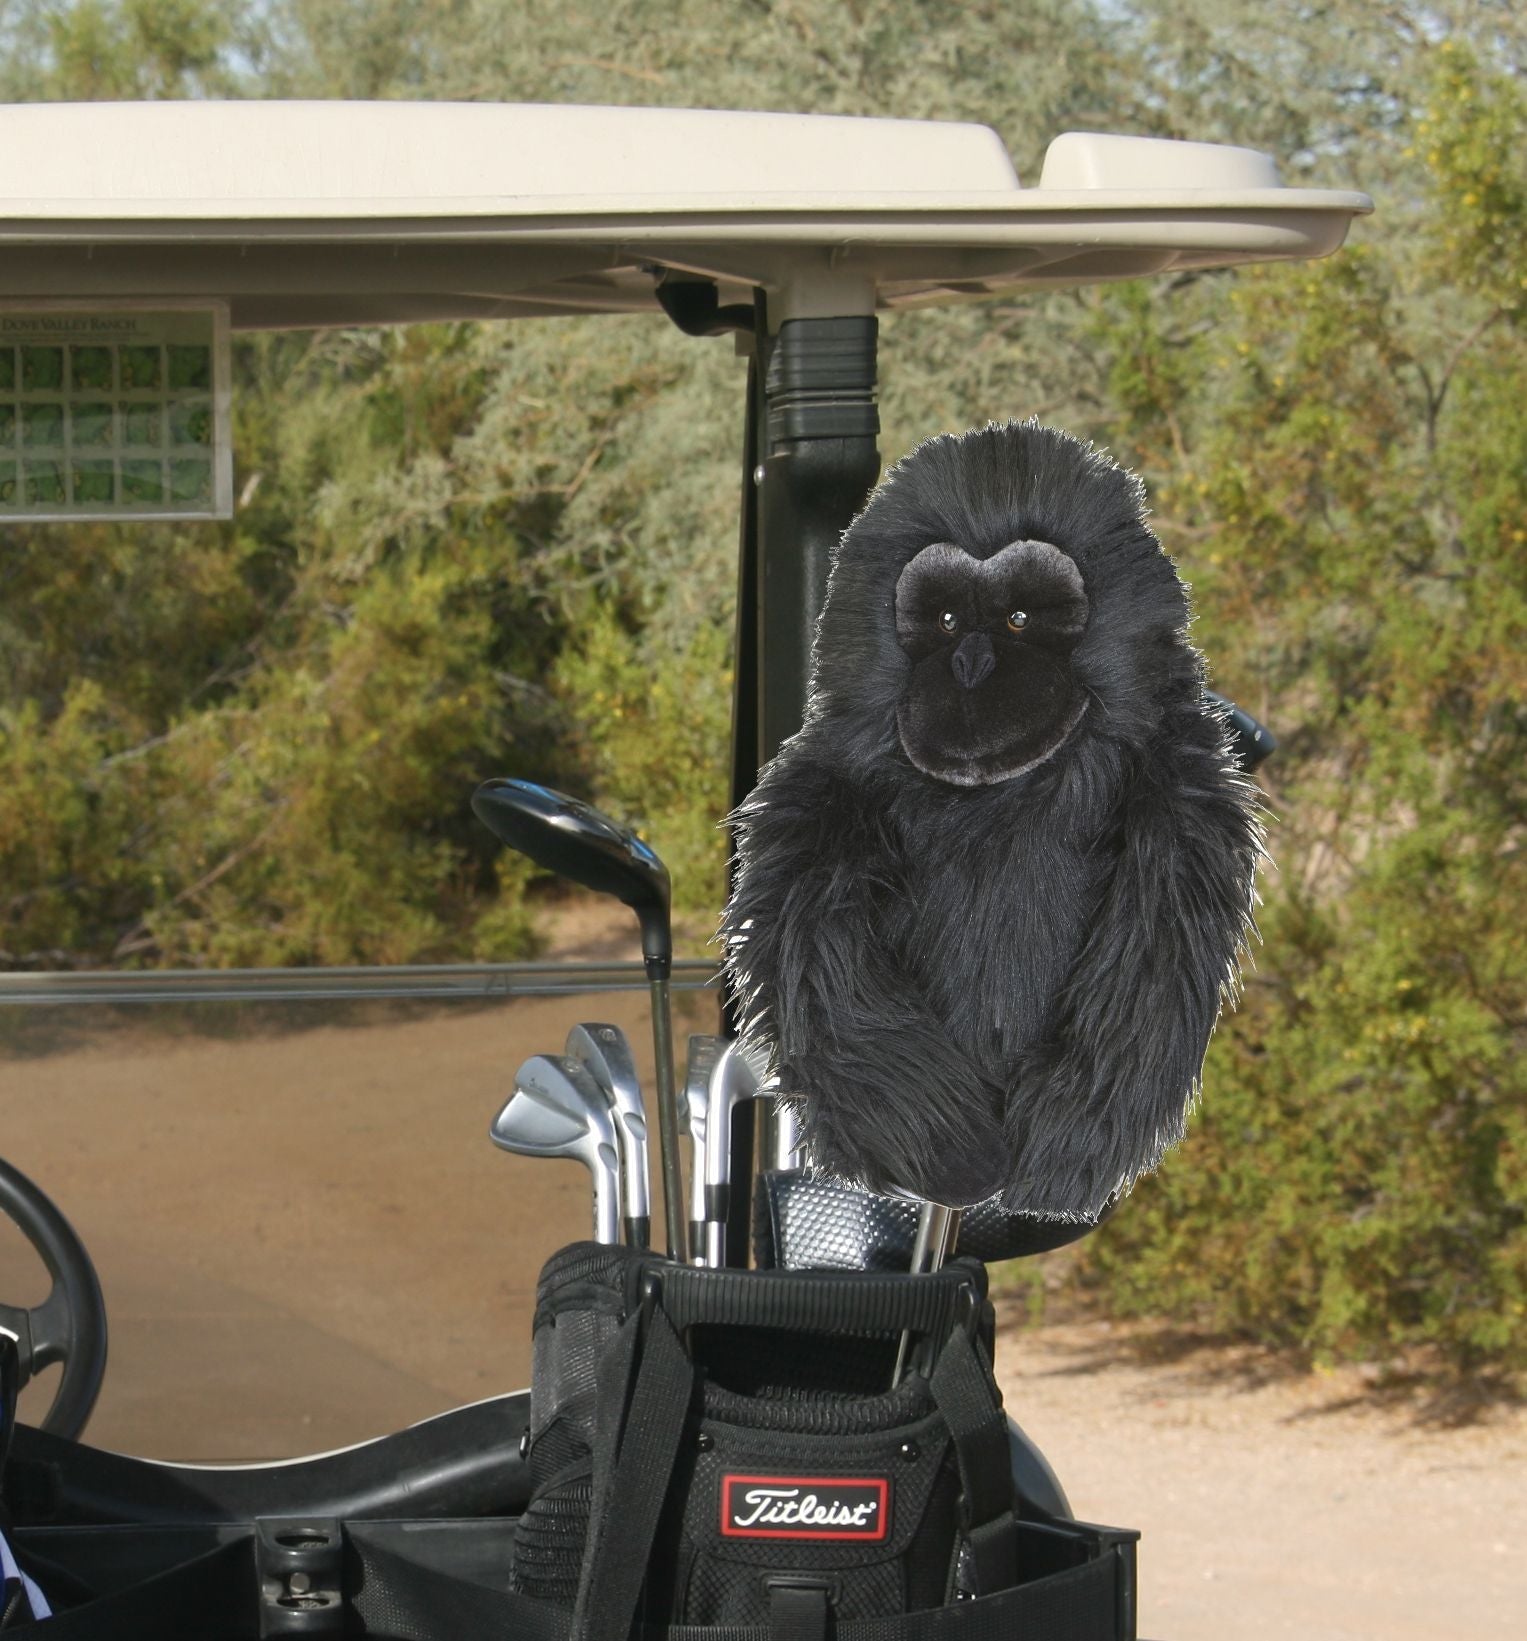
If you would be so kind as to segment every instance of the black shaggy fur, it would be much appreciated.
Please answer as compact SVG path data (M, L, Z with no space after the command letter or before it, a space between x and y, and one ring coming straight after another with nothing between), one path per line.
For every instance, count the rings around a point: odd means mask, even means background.
M1144 520L1142 486L1126 471L1063 433L1022 422L927 441L889 474L840 543L818 632L808 716L734 817L741 865L721 927L726 961L747 1037L768 1048L781 1094L796 1103L815 1162L872 1188L898 1188L961 1205L1000 1193L1005 1207L1055 1219L1091 1219L1181 1136L1210 1034L1249 931L1261 837L1253 788L1233 767L1224 723L1205 702L1201 657L1187 639L1187 593ZM896 585L905 566L932 542L952 543L981 561L1022 539L1051 543L1074 561L1086 592L1086 625L1066 661L1086 704L1057 746L1010 778L958 785L914 767L897 728L916 669L896 629Z

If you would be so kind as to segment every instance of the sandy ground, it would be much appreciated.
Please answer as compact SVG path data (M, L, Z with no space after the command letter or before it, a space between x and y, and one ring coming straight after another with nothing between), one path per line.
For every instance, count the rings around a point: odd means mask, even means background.
M339 1446L528 1380L530 1298L543 1257L589 1228L587 1177L575 1163L536 1163L498 1153L485 1132L525 1054L556 1049L577 1019L608 1019L627 1028L650 1086L650 1042L644 995L636 992L444 1008L414 1015L382 1004L343 1016L330 1004L296 1004L250 1031L235 1008L209 1005L173 1032L143 1011L0 1019L0 1149L65 1207L96 1259L111 1315L111 1370L88 1439L123 1451L196 1460L269 1458ZM1513 1413L1461 1430L1427 1429L1404 1404L1375 1404L1358 1376L1270 1376L1222 1350L1151 1352L1149 1335L1083 1320L1020 1329L1012 1313L998 1354L1008 1405L1055 1465L1079 1516L1141 1529L1141 1632L1171 1640L1485 1641L1527 1634L1527 1419ZM0 1292L8 1302L35 1302L46 1285L28 1249L0 1223ZM561 955L610 955L607 928L595 916L563 922ZM713 1029L714 1002L690 997L676 1032ZM37 1418L46 1381L23 1404Z
M1007 1330L999 1343L999 1371L1009 1409L1050 1459L1079 1518L1141 1529L1139 1580L1141 1634L1169 1641L1502 1641L1527 1635L1527 1416L1512 1411L1458 1430L1419 1423L1414 1400L1376 1401L1359 1373L1271 1373L1256 1353L1189 1344L1144 1329L1084 1321Z

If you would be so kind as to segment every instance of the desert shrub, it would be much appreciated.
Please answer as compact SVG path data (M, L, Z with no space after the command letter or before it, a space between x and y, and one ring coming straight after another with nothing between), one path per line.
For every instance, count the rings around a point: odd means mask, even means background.
M1098 331L1112 352L1121 433L1151 477L1162 531L1193 573L1201 638L1227 691L1270 716L1285 744L1266 772L1275 871L1264 882L1263 946L1240 1009L1221 1023L1189 1141L1088 1246L1087 1277L1108 1302L1130 1311L1173 1315L1333 1357L1388 1356L1417 1349L1448 1374L1527 1370L1527 1083L1524 1077L1523 790L1527 508L1527 349L1520 328L1524 241L1501 230L1525 198L1501 173L1522 106L1516 85L1454 48L1428 57L1410 131L1412 217L1405 243L1371 245L1315 268L1249 271L1215 329L1181 338L1160 304L1136 296Z
M1337 909L1302 891L1274 893L1264 924L1276 971L1253 978L1237 1015L1222 1025L1208 1061L1203 1104L1183 1149L1092 1239L1087 1256L1090 1278L1126 1313L1173 1316L1218 1330L1299 1347L1322 1359L1392 1357L1426 1347L1429 1362L1460 1373L1527 1371L1527 1077L1512 1028L1519 928L1508 898L1525 887L1519 867L1503 883L1498 853L1455 820L1412 829L1374 852Z
M627 630L609 609L592 612L576 646L565 651L555 671L556 687L568 706L594 787L606 805L650 841L670 868L676 907L713 926L725 896L726 842L720 825L728 807L729 773L724 755L731 713L731 631L717 621L697 623L690 631L649 633L645 643Z

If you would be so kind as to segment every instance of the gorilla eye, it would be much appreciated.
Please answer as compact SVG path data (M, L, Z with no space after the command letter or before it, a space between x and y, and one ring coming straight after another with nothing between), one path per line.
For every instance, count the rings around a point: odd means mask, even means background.
M1019 610L1014 610L1007 615L1007 624L1010 630L1016 632L1020 631L1026 626L1028 619L1026 612Z
M946 633L952 633L957 629L958 623L955 613L951 611L944 611L939 618L939 624Z

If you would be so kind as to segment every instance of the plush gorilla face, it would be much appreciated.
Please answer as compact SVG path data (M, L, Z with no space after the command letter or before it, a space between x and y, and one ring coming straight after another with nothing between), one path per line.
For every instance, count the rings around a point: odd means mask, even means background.
M930 439L895 466L846 533L836 554L814 651L810 716L815 739L841 771L920 775L913 792L935 780L947 789L979 790L1041 768L1046 774L1095 743L1142 745L1156 730L1165 680L1193 660L1184 639L1188 613L1184 586L1145 521L1143 491L1131 474L1068 436L1026 421Z
M1089 605L1079 569L1067 554L1046 542L1020 539L983 560L949 542L937 542L920 550L903 569L895 587L896 634L913 667L897 708L897 727L906 756L923 774L961 786L990 784L1018 776L1047 758L1065 741L1085 710L1086 696L1073 673L1070 654L1087 628Z

